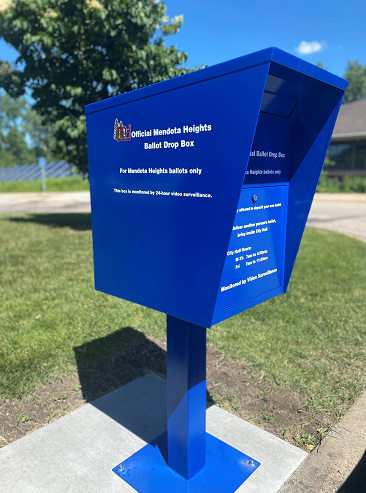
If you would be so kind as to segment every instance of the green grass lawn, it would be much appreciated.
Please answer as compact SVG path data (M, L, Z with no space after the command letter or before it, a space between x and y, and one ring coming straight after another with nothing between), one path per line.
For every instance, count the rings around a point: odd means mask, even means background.
M90 214L14 215L0 216L0 394L4 399L24 395L40 383L76 370L80 362L110 357L134 339L148 335L165 337L165 315L94 291L90 218ZM244 359L254 372L264 372L266 378L285 386L292 386L309 397L309 401L314 408L340 415L365 385L366 369L366 244L339 234L308 228L305 233L287 294L278 297L215 326L209 332L208 341L234 359ZM84 345L94 339L101 339L99 344ZM122 330L129 327L137 330Z
M89 181L78 176L63 178L46 178L46 191L50 192L65 191L80 191L89 190ZM0 193L23 192L42 192L42 180L30 180L27 181L0 182Z

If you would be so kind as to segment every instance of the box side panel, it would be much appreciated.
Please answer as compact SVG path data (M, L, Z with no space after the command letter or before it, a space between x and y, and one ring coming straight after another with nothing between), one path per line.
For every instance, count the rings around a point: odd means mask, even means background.
M292 131L299 109L308 95L311 89L285 79L269 74L267 80L259 118L245 178L245 185L288 182L290 177L291 147L291 139Z
M258 269L257 260L253 260L251 251L247 252L251 247L248 237L257 233L257 224L264 222L263 217L257 220L251 217L253 207L244 188L237 208L248 214L248 219L239 225L241 215L237 213L223 273L213 319L215 323L258 304L286 290L295 260L331 134L333 112L343 94L342 90L335 88L304 74L289 70L276 64L271 64L267 80L259 118L244 182L244 186L259 186L258 191L265 194L266 188L285 181L288 198L288 217L286 208L283 215L275 218L278 224L282 220L282 227L272 227L273 246L267 248L258 244L256 251L268 251L268 278L256 279L256 274L248 271ZM241 276L243 266L248 274ZM278 274L278 280L271 273ZM238 229L246 229L247 233ZM241 204L246 201L246 207Z
M287 289L298 250L316 189L339 109L345 91L329 86L322 86L317 88L312 88L299 105L295 115L291 136L291 154L289 192L289 201L291 205L289 209L287 229L288 233L286 245L285 290Z
M202 326L210 326L228 243L253 139L269 65L248 70L123 105L87 116L89 165L90 171L95 275L96 289L155 309Z
M306 128L293 130L293 140L299 139L301 137L296 133L300 130L303 137L303 145L308 137L308 146L302 148L293 142L293 152L291 166L291 177L289 185L289 202L290 204L287 222L287 229L285 279L284 290L286 291L288 286L300 244L312 203L313 199L322 169L341 102L343 93L339 101L333 101L329 109L336 107L330 114L319 132L316 136L312 135L310 131L306 132Z
M244 183L248 185L274 183L282 180L289 182L289 200L285 257L285 271L284 290L287 288L320 174L329 144L338 110L344 91L307 75L271 62L256 132Z
M258 120L257 128L244 181L245 185L279 183L288 181L289 177L291 142L291 121L286 118L282 118L272 115L261 113Z
M241 193L238 205L235 220L215 308L215 314L232 308L236 305L241 305L241 311L246 309L246 303L268 292L274 291L282 288L283 272L283 256L287 199L287 185L244 188Z

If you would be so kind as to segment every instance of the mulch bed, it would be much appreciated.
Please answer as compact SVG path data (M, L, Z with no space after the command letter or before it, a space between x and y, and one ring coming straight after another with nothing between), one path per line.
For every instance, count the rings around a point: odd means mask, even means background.
M151 337L129 345L110 360L80 367L78 372L62 379L58 379L35 390L32 394L21 399L7 400L0 406L0 448L55 420L83 405L147 373L152 372L164 378L166 377L166 342ZM334 423L332 416L315 414L308 406L306 396L301 395L291 388L283 388L274 384L264 373L255 374L247 370L245 361L234 361L208 345L207 354L207 400L287 441L308 451L312 450L322 437L318 430L330 429Z

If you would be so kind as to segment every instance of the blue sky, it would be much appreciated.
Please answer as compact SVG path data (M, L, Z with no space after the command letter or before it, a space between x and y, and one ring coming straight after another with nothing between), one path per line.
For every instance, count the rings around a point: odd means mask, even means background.
M179 49L187 52L189 56L187 66L212 65L271 46L275 46L313 63L321 60L328 70L338 75L343 75L348 60L356 60L366 65L366 0L352 0L347 2L338 0L311 0L299 2L295 0L282 0L275 2L267 0L254 1L244 0L166 0L168 15L172 17L180 14L184 14L184 24L179 33L166 39L167 44L177 45ZM16 51L8 47L4 41L0 39L0 57L4 60L13 61L16 57Z
M211 65L272 46L277 47L313 63L321 61L328 70L338 75L343 75L348 60L356 60L366 65L366 0L341 1L337 0L309 0L300 2L295 0L280 0L276 2L265 0L229 0L225 1L211 0L165 0L169 17L184 14L184 24L180 32L169 40L169 44L176 44L178 48L187 52L189 57L187 66Z

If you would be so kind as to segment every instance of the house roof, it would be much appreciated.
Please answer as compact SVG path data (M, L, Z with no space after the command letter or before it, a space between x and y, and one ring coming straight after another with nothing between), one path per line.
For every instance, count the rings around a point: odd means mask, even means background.
M366 138L366 98L361 100L348 103L342 104L334 129L332 137L332 141L341 140L358 140Z

